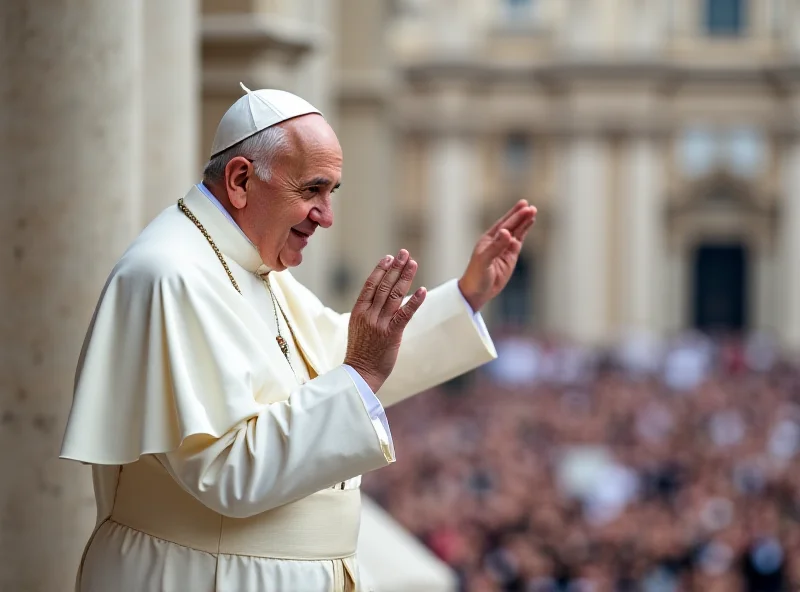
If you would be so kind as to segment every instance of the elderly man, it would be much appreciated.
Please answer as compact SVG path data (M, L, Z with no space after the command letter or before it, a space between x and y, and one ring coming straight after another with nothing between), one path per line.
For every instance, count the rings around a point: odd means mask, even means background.
M405 250L381 259L368 277L350 315L335 314L293 278L287 269L301 264L304 248L316 231L333 225L332 199L341 177L342 153L334 132L314 106L282 90L247 91L227 112L219 125L202 183L153 221L128 249L110 275L95 312L79 362L72 409L61 456L92 465L99 520L82 558L77 585L79 591L163 592L251 591L314 592L369 589L360 576L355 554L360 514L359 475L394 462L395 454L384 407L491 360L496 354L477 312L505 286L514 268L523 238L535 219L535 209L521 201L479 240L463 276L427 293L422 287L406 298L418 266Z

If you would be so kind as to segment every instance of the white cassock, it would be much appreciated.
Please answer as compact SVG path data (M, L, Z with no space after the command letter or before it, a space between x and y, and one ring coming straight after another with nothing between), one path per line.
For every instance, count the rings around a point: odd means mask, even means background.
M360 475L394 462L394 448L383 408L490 361L497 355L478 314L473 316L453 280L433 290L406 329L396 368L376 396L354 370L343 365L349 317L329 310L287 272L269 272L255 248L202 186L193 187L184 201L219 249L242 293L237 292L215 252L197 226L176 206L167 209L142 232L113 270L99 302L79 361L75 393L61 456L92 465L98 513L96 528L86 548L76 582L79 592L321 592L370 589L367 577L360 575L355 554L360 518ZM288 364L276 341L276 315L290 348ZM267 281L280 307L274 310Z

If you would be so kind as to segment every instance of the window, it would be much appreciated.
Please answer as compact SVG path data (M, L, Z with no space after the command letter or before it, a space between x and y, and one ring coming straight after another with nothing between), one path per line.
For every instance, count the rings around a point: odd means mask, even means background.
M763 172L768 155L768 147L762 131L753 127L741 126L717 129L703 126L696 126L684 130L677 143L677 156L682 172L689 178L701 177L720 167L735 175L743 177L756 177Z
M745 127L730 129L725 140L726 163L735 175L747 177L754 177L761 173L766 159L766 151L765 142L759 130Z
M505 325L524 325L532 318L533 298L533 288L534 282L532 265L528 258L525 254L521 254L506 287L500 294L498 298L498 316L501 323Z
M745 25L744 0L706 0L705 19L706 30L709 35L732 36L736 36L742 34Z
M508 176L514 179L520 179L524 177L530 165L530 147L528 137L521 133L512 133L506 138L504 159L506 172Z
M677 147L678 152L677 156L680 167L685 175L690 178L704 176L717 166L719 155L718 139L714 130L701 126L685 130L678 142Z
M507 22L511 23L530 22L533 17L535 0L503 0L504 15Z

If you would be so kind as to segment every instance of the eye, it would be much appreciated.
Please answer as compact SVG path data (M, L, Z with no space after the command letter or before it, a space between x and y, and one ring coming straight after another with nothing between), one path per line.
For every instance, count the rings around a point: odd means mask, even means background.
M317 186L313 186L309 187L305 190L311 193L319 193L319 187Z

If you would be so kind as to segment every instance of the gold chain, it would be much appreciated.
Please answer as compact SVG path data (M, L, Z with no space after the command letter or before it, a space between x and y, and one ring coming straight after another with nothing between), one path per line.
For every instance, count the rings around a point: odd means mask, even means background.
M191 211L185 204L182 197L178 202L178 207L198 228L209 243L223 267L233 287L241 294L241 291L237 283L222 254L204 227Z
M278 310L280 310L282 316L283 316L290 334L293 334L287 318L275 296L271 287L269 279L265 277L261 277L270 295L273 307L278 334L276 340L292 371L296 375L289 356L289 346L287 342L280 333L280 324L278 316Z
M183 198L178 200L178 207L197 227L209 243L223 267L231 283L238 293L242 293L234 277L221 252L207 231L202 224L185 204ZM292 332L285 314L276 299L274 295L268 280L262 277L261 278L268 290L272 301L278 335L275 339L278 344L280 349L287 361L293 373L295 373L289 357L289 347L287 342L281 333L278 315L278 308L286 322L290 332Z

